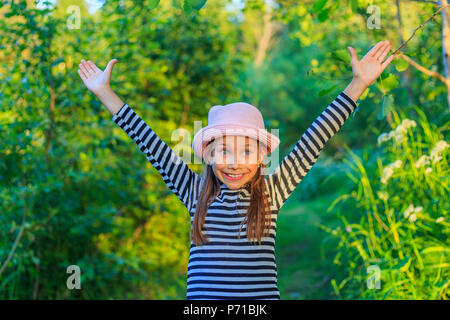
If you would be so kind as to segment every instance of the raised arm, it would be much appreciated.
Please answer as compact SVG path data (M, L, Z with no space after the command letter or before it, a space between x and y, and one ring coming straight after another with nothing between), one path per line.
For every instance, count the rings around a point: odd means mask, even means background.
M390 49L389 41L381 41L371 48L360 62L357 57L356 52L352 47L348 47L351 58L351 62L353 74L353 78L350 84L337 97L316 119L301 137L296 144L293 149L282 161L278 168L270 175L266 177L267 187L274 206L279 210L283 205L296 187L302 180L316 162L320 153L327 142L343 125L357 106L356 102L362 94L379 76L394 58L393 54L384 60Z
M266 180L268 184L269 193L277 210L280 210L283 205L295 188L302 180L316 162L323 148L329 139L338 132L353 111L356 109L357 105L345 92L341 92L336 98L314 121L297 142L292 151L284 157L281 163L273 173L267 176Z
M103 72L93 62L82 60L80 64L78 72L81 78L88 89L95 94L113 116L112 120L132 138L155 168L160 174L166 184L170 189L183 203L190 212L197 195L200 178L196 173L189 169L186 163L178 156L173 151L165 142L161 140L151 128L125 103L116 95L110 87L110 81L112 69L117 60L111 59Z
M190 169L184 161L141 119L129 105L125 103L120 109L111 119L126 132L129 137L133 139L141 151L146 155L148 160L160 174L166 184L170 189L183 203L189 211L190 211L197 196L200 179L199 175Z

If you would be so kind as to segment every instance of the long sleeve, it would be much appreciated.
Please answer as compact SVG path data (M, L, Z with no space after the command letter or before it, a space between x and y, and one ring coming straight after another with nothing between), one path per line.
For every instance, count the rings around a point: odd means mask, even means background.
M197 196L200 179L199 175L187 167L187 165L140 117L136 114L132 108L125 103L117 113L111 119L126 132L129 137L133 139L143 153L146 155L147 159L160 174L166 184L169 188L182 202L189 211L190 211Z
M274 206L279 211L293 191L316 162L322 149L330 138L338 132L353 111L357 108L357 104L346 94L342 91L336 98L314 121L297 142L292 151L286 155L274 172L266 177L267 187Z

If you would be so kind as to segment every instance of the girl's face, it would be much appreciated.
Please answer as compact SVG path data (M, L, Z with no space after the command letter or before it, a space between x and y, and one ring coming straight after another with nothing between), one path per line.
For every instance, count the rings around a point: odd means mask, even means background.
M213 170L217 178L224 183L231 189L238 189L250 181L256 173L258 169L258 165L263 161L265 153L265 149L263 144L251 138L242 136L232 136L230 135L216 138L211 147L212 165Z

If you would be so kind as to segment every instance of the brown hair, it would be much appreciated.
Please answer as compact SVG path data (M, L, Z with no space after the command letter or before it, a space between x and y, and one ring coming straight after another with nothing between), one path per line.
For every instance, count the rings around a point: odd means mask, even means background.
M265 180L260 171L266 166L262 162L250 183L250 204L247 211L246 216L240 227L238 238L240 238L240 233L244 224L247 223L247 237L250 243L256 240L261 244L261 237L270 235L271 218L269 202L265 193ZM197 247L210 241L202 231L208 209L210 205L220 193L221 186L221 182L215 175L211 164L207 164L203 176L193 221L191 232L191 239ZM215 140L213 139L208 145Z

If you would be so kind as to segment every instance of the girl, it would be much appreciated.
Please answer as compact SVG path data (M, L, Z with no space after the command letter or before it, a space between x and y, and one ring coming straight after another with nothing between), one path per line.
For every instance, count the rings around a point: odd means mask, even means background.
M201 177L190 169L131 108L114 93L109 85L112 69L117 60L111 60L103 72L93 62L82 60L78 72L86 87L97 96L113 116L112 120L132 138L160 174L166 184L187 208L191 219L191 244L187 275L187 299L280 299L277 283L277 269L275 257L276 222L278 213L290 195L314 164L326 143L342 126L356 108L359 97L379 76L393 59L392 54L383 62L390 49L389 41L380 41L359 62L354 48L349 47L353 77L352 81L316 119L300 138L294 147L272 174L263 175L262 168L266 168L262 159L277 147L279 140L265 130L262 116L256 107L243 102L211 107L208 116L208 126L203 128L195 135L192 146L194 153L206 162L205 172Z

